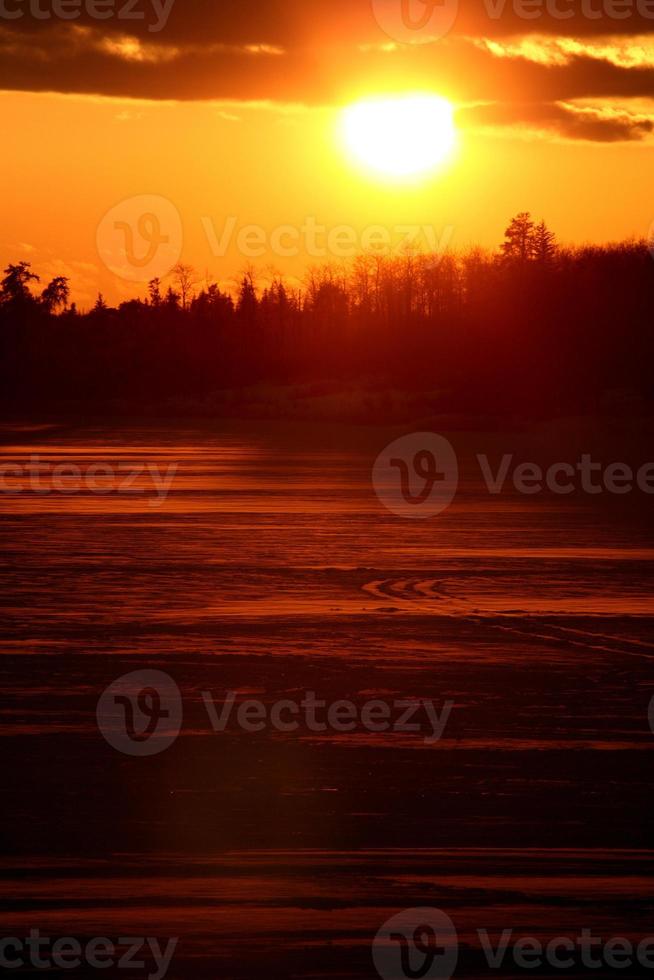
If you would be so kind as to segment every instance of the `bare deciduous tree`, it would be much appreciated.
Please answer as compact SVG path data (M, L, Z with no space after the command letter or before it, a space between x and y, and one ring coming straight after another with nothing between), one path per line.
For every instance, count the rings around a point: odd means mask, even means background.
M172 269L170 274L179 291L181 297L182 307L186 311L194 287L201 281L197 272L193 266L178 262Z

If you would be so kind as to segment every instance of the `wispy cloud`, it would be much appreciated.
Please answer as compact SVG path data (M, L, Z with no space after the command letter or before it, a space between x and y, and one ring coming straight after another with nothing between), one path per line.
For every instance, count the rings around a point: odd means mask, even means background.
M485 38L472 39L474 44L496 57L514 59L521 59L547 66L563 66L571 64L576 58L588 58L607 62L618 67L627 68L654 68L654 37L647 36L629 37L610 37L599 39L582 40L570 37L552 37L535 35L506 40L497 40Z

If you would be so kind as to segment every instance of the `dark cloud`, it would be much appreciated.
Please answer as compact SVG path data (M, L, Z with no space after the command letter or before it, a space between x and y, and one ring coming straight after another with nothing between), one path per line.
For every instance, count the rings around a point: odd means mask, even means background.
M294 47L299 45L328 43L330 39L359 43L378 43L388 38L388 28L399 22L402 0L174 0L161 37L167 44L210 43L246 44L257 43ZM451 36L506 37L528 33L589 37L654 33L654 0L457 0L406 0L408 14L417 25L433 10L437 27L446 26ZM114 10L118 15L101 21L108 33L128 32L144 38L152 35L155 5L161 6L168 0L77 0L80 6L75 23L88 26L98 26L98 20L89 15L89 4L98 3L104 11ZM0 21L24 31L35 32L47 30L49 21L43 17L59 0L1 0ZM418 42L429 36L429 20L427 28L411 30L408 36ZM9 13L24 13L20 19L3 18L2 10ZM72 14L76 0L62 0Z
M622 67L582 50L562 64L545 64L519 57L500 57L477 43L481 38L511 40L513 35L564 35L589 40L597 36L648 35L654 53L654 20L638 15L637 3L654 18L654 0L543 0L543 8L575 9L575 17L563 21L548 15L527 21L518 16L515 0L462 0L456 11L450 6L455 0L440 0L440 27L449 26L448 14L457 14L451 30L435 44L393 44L380 25L392 26L402 0L176 0L165 18L165 0L115 0L115 10L124 17L98 20L86 15L70 21L38 19L31 15L11 20L0 18L0 88L162 99L262 100L309 104L338 104L365 93L424 87L440 91L458 101L493 103L496 124L539 122L543 127L581 139L637 139L650 132L647 122L579 116L559 103L582 99L617 101L632 97L649 98L654 92L654 67ZM35 2L43 12L61 0L0 0L0 9L28 11ZM608 3L606 9L636 11L626 19L582 17ZM412 17L426 11L424 0L411 0ZM107 11L113 0L79 0L80 4L99 3ZM165 21L164 29L152 32L149 28ZM528 0L532 13L540 0ZM488 15L491 10L503 11L497 18Z
M643 139L654 131L654 121L641 115L562 105L557 103L508 103L477 106L460 110L458 114L459 121L466 125L496 126L506 127L527 126L532 129L540 129L570 139L600 142L634 141Z
M268 100L314 104L340 103L364 92L427 87L440 90L458 101L511 102L553 102L589 98L622 99L632 97L650 98L654 90L654 68L626 68L585 55L574 57L565 65L545 65L522 59L498 57L471 43L450 38L437 44L385 51L374 48L363 51L346 44L271 49L209 40L172 45L157 36L131 43L98 27L88 29L60 24L42 30L38 37L0 28L0 88L97 94L158 99L207 99Z

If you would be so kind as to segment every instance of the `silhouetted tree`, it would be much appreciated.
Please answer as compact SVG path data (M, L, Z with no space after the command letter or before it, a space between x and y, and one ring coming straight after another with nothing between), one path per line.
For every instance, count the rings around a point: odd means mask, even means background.
M549 230L543 219L534 229L532 239L532 248L533 258L542 265L548 265L554 260L557 251L556 238L553 232Z
M55 313L61 309L66 310L70 293L69 285L69 281L66 277L60 276L54 278L43 291L41 295L41 300L43 305L48 313Z
M156 308L160 306L162 301L160 288L161 286L161 281L159 278L155 278L149 282L148 289L149 299L150 305Z
M578 248L560 247L543 221L536 225L526 212L512 220L500 255L479 249L435 255L363 256L350 266L334 264L309 269L301 287L292 289L273 271L262 290L256 289L255 270L246 270L229 294L211 282L186 304L172 285L162 298L160 283L151 282L147 300L130 300L109 311L101 294L92 312L82 315L65 308L63 282L48 284L40 301L29 290L36 278L27 262L9 266L0 285L0 400L17 412L42 414L61 403L68 411L72 398L63 399L58 379L65 376L82 409L174 412L180 403L201 411L221 411L229 401L230 411L239 412L238 389L261 385L311 384L330 393L335 382L372 391L369 405L392 411L387 392L395 388L424 419L437 414L587 412L620 399L643 405L644 412L654 405L650 366L654 357L654 263L645 241ZM46 329L56 318L57 330Z
M241 281L236 307L236 312L240 320L253 324L258 310L258 301L252 275L246 274Z
M199 282L198 274L192 266L178 262L172 269L170 274L178 288L181 297L182 309L186 311L189 298L193 289Z
M234 307L233 300L228 294L222 293L219 287L216 283L211 283L206 290L202 290L199 295L192 300L191 305L191 310L193 313L201 316L206 315L213 315L223 320L234 312Z
M505 240L501 247L503 254L506 259L517 261L524 263L533 257L535 226L530 214L526 212L522 212L513 218L505 232Z
M166 294L164 302L168 310L175 309L175 310L180 308L180 295L171 288L173 287L169 287Z
M0 301L20 305L24 305L31 302L35 302L29 290L30 281L38 282L41 278L31 271L31 263L23 261L16 264L10 264L4 271L6 276L0 283Z

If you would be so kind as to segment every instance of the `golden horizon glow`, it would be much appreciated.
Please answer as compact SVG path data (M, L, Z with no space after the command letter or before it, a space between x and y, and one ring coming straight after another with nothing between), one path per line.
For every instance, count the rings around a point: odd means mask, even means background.
M262 287L273 270L285 276L292 288L300 288L310 266L334 259L330 244L344 225L357 231L356 250L367 251L363 233L381 227L397 242L405 226L433 228L439 241L444 229L453 229L451 247L455 250L477 245L496 251L511 217L524 209L546 220L563 244L645 237L654 216L643 209L643 189L651 174L651 149L646 141L598 143L589 140L531 139L518 131L473 127L457 116L458 137L453 156L430 173L401 178L380 174L356 159L343 141L343 106L293 107L268 103L184 102L58 94L6 92L0 96L5 127L12 135L12 151L4 161L6 187L19 189L5 195L0 250L0 268L26 259L44 283L56 276L68 276L77 308L90 309L100 290L110 306L146 294L146 287L114 276L97 251L97 231L102 218L119 203L147 194L160 195L174 206L183 220L182 261L199 270L203 282L215 280L228 292L250 262L258 267ZM250 226L266 229L266 244L257 257L242 252L240 234ZM32 179L27 196L19 192L47 144L47 179ZM352 91L349 103L394 95L378 78L374 89ZM309 219L326 229L312 247L302 230ZM621 194L605 193L620 172ZM266 147L266 181L261 180L261 145ZM299 236L296 249L284 230L291 226ZM282 251L271 244L281 230ZM98 181L98 160L105 161Z
M346 148L355 160L367 169L383 176L395 179L405 179L436 171L446 163L455 148L457 135L452 104L442 97L431 95L412 95L360 101L346 108L341 115L342 135Z

